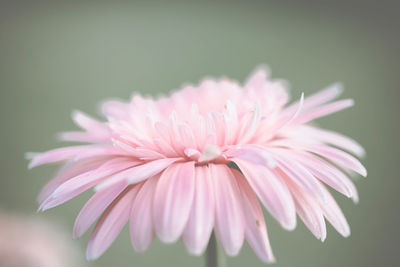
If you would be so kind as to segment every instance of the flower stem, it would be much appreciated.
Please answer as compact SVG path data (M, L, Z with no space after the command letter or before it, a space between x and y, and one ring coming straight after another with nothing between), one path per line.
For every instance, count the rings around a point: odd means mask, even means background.
M215 235L216 234L212 233L206 250L205 258L206 264L205 266L208 267L218 267L218 260L217 245Z
M212 232L206 251L205 256L205 267L227 267L227 260L225 256L224 252L222 249L218 249L217 241L216 240L215 234L216 233Z

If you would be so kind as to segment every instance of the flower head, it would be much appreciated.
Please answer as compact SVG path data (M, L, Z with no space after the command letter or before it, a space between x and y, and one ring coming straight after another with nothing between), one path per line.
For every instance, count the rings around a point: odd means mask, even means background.
M60 134L61 140L90 143L82 145L59 148L34 156L29 167L56 162L65 162L64 166L53 180L45 186L39 197L41 211L64 203L94 186L95 192L78 215L74 228L74 237L80 237L99 217L89 242L87 253L89 259L97 258L110 246L125 224L129 221L131 239L135 251L141 252L147 249L155 235L163 242L169 243L181 238L190 254L203 254L213 229L226 254L233 256L237 255L245 238L260 259L266 262L274 261L260 202L284 229L291 230L296 227L296 212L317 239L325 240L326 235L325 218L344 236L350 235L349 227L340 209L325 186L327 185L357 202L356 188L346 174L357 173L366 176L366 170L352 154L362 157L364 150L356 142L338 133L322 129L309 124L314 120L352 106L354 102L349 99L332 102L341 92L341 86L336 84L316 94L288 105L289 97L285 81L270 79L268 71L261 68L256 71L243 86L236 82L226 79L217 80L205 79L197 86L189 85L165 97L152 98L134 94L130 102L114 101L104 102L100 108L107 122L99 121L80 112L74 112L73 120L84 131L68 132Z

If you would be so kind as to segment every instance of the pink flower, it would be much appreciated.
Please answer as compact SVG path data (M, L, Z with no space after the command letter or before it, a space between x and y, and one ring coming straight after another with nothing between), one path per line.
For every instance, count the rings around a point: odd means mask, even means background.
M203 254L213 229L226 254L233 256L237 255L245 238L260 259L266 262L274 261L260 202L284 229L291 230L296 227L296 212L315 236L322 241L326 238L325 218L344 236L350 235L349 226L340 209L327 189L326 184L355 201L358 199L356 188L346 174L358 173L366 177L366 170L352 154L362 157L364 150L356 142L340 134L319 128L310 123L314 120L352 106L354 102L349 99L330 102L341 93L341 86L336 84L316 94L288 105L289 97L285 81L271 80L266 69L258 69L243 86L228 79L215 80L205 79L197 86L189 85L167 96L152 98L134 94L130 102L108 101L103 103L101 109L107 122L101 122L80 112L74 112L73 119L83 131L65 132L60 135L61 140L88 143L83 145L59 148L34 156L30 164L31 168L43 164L61 162L66 163L54 179L47 184L39 196L41 211L57 206L94 187L95 192L78 215L74 228L74 237L80 237L99 217L90 239L87 251L87 259L97 259L111 244L128 220L132 243L135 250L141 252L147 249L155 235L163 242L171 244L181 237L189 253L196 255Z

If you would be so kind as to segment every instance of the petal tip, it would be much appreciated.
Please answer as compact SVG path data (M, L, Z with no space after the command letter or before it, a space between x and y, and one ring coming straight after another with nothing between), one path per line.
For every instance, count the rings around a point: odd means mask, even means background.
M288 231L292 231L296 228L297 224L296 218L288 220L284 222L282 222L280 223L282 228L283 228Z
M73 229L72 238L75 240L80 238L82 234L82 232L78 227L77 225L74 225Z
M37 166L39 165L36 159L36 157L40 155L42 153L34 152L26 152L25 155L24 154L26 160L30 160L29 164L28 165L28 169L32 169Z
M89 241L89 243L86 252L86 259L89 261L93 261L97 259L101 256L103 252L93 247L93 243Z

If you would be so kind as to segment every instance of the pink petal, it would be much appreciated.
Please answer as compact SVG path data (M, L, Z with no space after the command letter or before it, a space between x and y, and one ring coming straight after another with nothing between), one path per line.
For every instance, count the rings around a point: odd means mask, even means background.
M320 184L315 177L311 174L309 170L304 167L291 157L285 154L290 154L290 151L281 152L281 151L274 150L274 156L277 162L277 165L281 171L287 175L291 179L307 192L318 199L324 201L326 196Z
M347 237L350 235L350 228L347 221L342 212L340 208L334 199L328 191L324 188L326 191L328 196L327 203L321 204L320 206L326 218L332 225L342 236Z
M137 183L142 181L157 174L163 170L176 161L180 160L180 158L167 158L165 159L155 160L121 172L109 178L95 187L96 192L102 189L124 180L131 184Z
M304 101L304 93L302 93L300 98L299 103L297 106L297 108L292 111L285 113L284 114L284 115L280 120L277 125L271 132L278 131L282 128L294 121L295 119L299 114L302 110Z
M72 115L72 117L75 123L83 129L89 132L101 132L105 134L109 134L109 131L105 124L94 119L88 115L80 111L74 111Z
M178 129L182 142L182 144L186 147L192 148L196 148L197 147L195 138L191 128L185 123L184 124L180 124L178 127Z
M306 123L310 121L314 120L318 118L323 117L328 115L339 111L350 107L354 105L354 101L351 99L344 99L346 100L341 100L318 107L314 109L305 111L300 114L297 117L294 121L294 123L298 124L302 123Z
M244 236L244 223L243 212L241 204L241 197L237 183L231 171L227 166L218 164L209 164L209 165L214 186L215 198L216 217L215 226L216 234L223 247L226 254L230 256L234 256L238 254L243 242Z
M101 104L101 110L103 114L107 117L112 117L118 119L129 120L129 114L128 110L129 104L121 101L113 100L108 100L110 101L106 101Z
M161 153L167 157L172 157L176 155L176 153L173 149L170 144L167 143L164 139L160 138L154 138L153 141L155 145Z
M326 158L336 164L340 167L345 169L346 170L350 170L356 172L365 177L367 176L367 172L364 166L355 158L349 154L338 149L326 146L308 146L307 150L314 153Z
M302 126L297 130L304 133L305 136L311 137L321 141L325 143L330 144L339 148L350 152L359 157L365 156L365 151L362 146L352 139L348 137L338 133L331 131L314 127L308 126Z
M94 158L96 159L91 158L91 159L84 160L76 162L68 163L59 170L55 178L53 179L47 184L45 186L40 193L38 197L38 202L41 203L53 193L56 188L57 188L66 181L82 173L87 172L96 168L102 165L107 158Z
M112 174L123 170L136 165L138 162L131 162L124 159L115 159L107 162L102 165L98 168L81 174L77 176L70 179L59 186L41 205L39 209L44 211L48 209L59 205L69 200L78 195L97 184L100 180Z
M218 145L221 145L225 143L225 139L227 135L227 127L226 122L222 114L220 113L214 112L210 112L211 118L213 122L214 128L215 126L215 131L214 133L216 137L216 141Z
M206 142L207 144L216 145L217 143L216 126L213 118L211 115L211 113L208 113L208 114L205 118L206 137Z
M159 136L159 138L155 138L154 140L158 147L159 147L164 151L173 155L176 155L177 151L175 151L174 147L173 147L170 135L170 130L167 125L161 122L156 122L154 125L155 129Z
M261 116L261 108L258 102L256 104L253 110L245 115L241 122L242 126L243 125L240 131L238 139L238 144L244 144L251 140L260 124Z
M351 180L339 170L335 167L329 164L318 157L308 153L304 152L296 152L295 156L299 162L305 166L314 176L339 192L349 197L353 197L356 193L354 190L354 186Z
M193 202L191 210L187 224L183 233L183 241L189 253L196 255L201 255L204 251L208 243L214 223L215 209L214 199L213 184L212 179L216 178L211 176L209 167L205 166L199 166L195 168L195 190Z
M162 173L157 186L155 194L153 215L155 220L155 227L158 237L164 242L168 243L175 242L183 232L185 226L189 216L194 194L194 162L172 164Z
M52 150L36 155L31 161L28 168L31 168L45 164L53 163L61 161L70 160L74 159L75 160L79 160L91 157L100 156L107 156L111 155L115 153L114 149L110 146L106 145L86 145L82 146L65 147Z
M306 98L303 105L303 109L306 110L328 102L334 99L340 95L342 93L343 89L341 84L337 83L336 83L321 91ZM298 109L299 102L295 102L295 103L286 108L284 112L291 112L294 110Z
M108 142L111 137L111 132L105 123L98 121L83 113L79 111L73 111L73 119L78 126L87 131L88 132L66 132L59 134L59 139L64 141L85 142Z
M223 115L224 117L225 125L227 126L227 130L225 140L225 144L230 144L234 142L236 140L238 132L238 125L239 127L238 121L238 117L236 108L234 104L229 100L228 100L224 106L225 107L225 111Z
M119 195L127 186L127 184L122 182L113 186L102 191L97 192L89 199L81 210L77 217L75 221L73 232L73 237L78 238L84 234L94 222L102 213Z
M259 67L261 68L257 68L250 76L246 82L245 85L246 88L262 88L268 77L270 70L265 67Z
M124 152L125 152L127 156L133 157L137 158L141 160L155 160L165 158L165 156L153 150L141 147L134 146L117 139L113 139L113 144L114 146L119 148Z
M107 209L103 214L97 223L94 229L90 239L88 245L86 256L88 260L92 260L96 259L102 255L105 251L113 242L116 238L128 220L132 203L138 191L140 186L134 186L127 190L119 196Z
M280 223L282 227L288 230L293 230L296 225L296 215L294 203L291 195L285 184L282 182L280 177L269 168L249 163L238 159L232 160L236 163L246 179L263 204L275 219Z
M352 181L349 178L349 184L348 184L352 193L352 197L351 197L354 203L357 204L359 202L359 198L357 189Z
M197 161L201 155L199 151L195 149L188 148L184 150L184 154L189 158L194 161Z
M154 236L153 225L153 203L154 195L159 177L159 175L150 178L145 181L142 187L136 197L134 201L130 215L130 230L131 242L136 252L144 252L150 245L152 241Z
M175 111L172 111L169 118L168 132L169 132L170 139L169 141L176 152L180 153L184 151L185 147L181 138L180 135L178 127L177 115Z
M323 214L319 205L318 202L302 189L288 177L284 177L286 182L293 196L295 203L297 212L299 216L307 227L315 236L317 238L324 242L326 235L326 228Z
M235 176L241 192L244 215L246 225L245 228L245 235L246 239L250 246L261 260L267 263L275 262L275 260L270 244L266 226L263 213L257 197L246 180L246 179L241 173L236 170L232 169L232 171Z
M270 152L266 151L268 150L260 146L248 145L244 145L238 148L234 147L227 150L224 154L228 157L236 158L239 159L250 162L251 163L269 167L271 168L275 167L276 163L272 156Z

